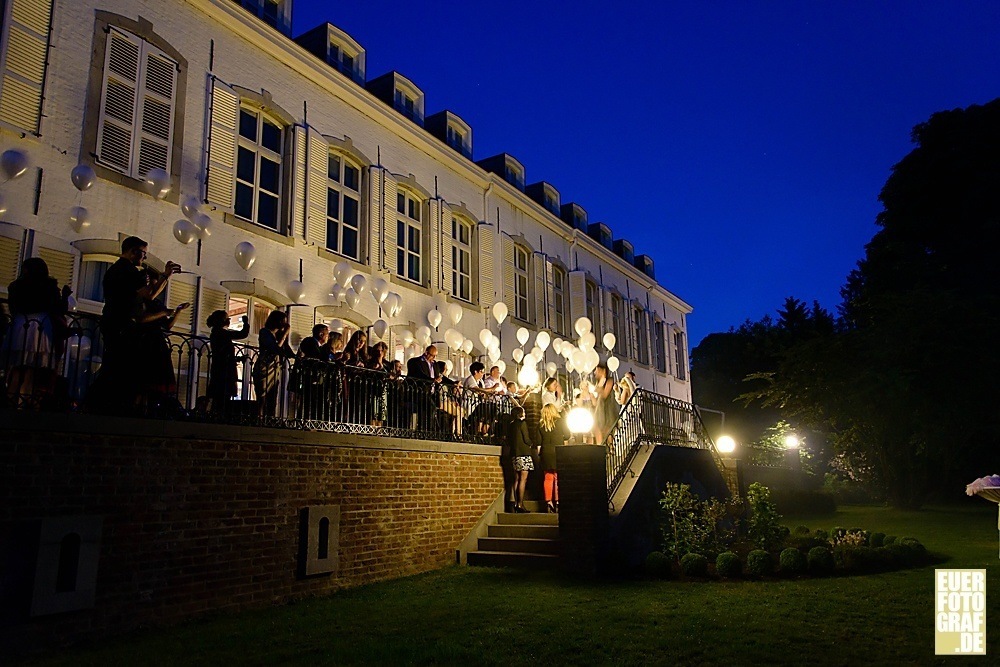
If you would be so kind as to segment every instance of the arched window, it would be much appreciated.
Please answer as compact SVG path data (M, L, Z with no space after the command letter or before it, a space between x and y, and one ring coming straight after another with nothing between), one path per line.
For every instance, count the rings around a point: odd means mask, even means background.
M472 234L473 224L457 216L453 216L451 233L452 247L451 268L452 272L451 281L453 296L466 301L472 301L472 284L471 280L472 270Z
M328 250L360 262L360 235L361 169L353 160L338 152L331 152L329 158L328 181L326 246Z
M240 107L238 126L238 144L236 174L235 214L239 217L275 231L280 229L280 211L282 168L283 136L284 132L282 124L262 110L243 102Z
M598 285L594 281L587 280L585 284L585 306L587 317L591 320L594 332L604 332L605 330L602 326L600 314L599 297Z
M397 254L396 269L397 274L405 279L418 284L422 282L422 264L421 255L423 246L422 201L408 190L399 189L397 193L397 221L396 250Z

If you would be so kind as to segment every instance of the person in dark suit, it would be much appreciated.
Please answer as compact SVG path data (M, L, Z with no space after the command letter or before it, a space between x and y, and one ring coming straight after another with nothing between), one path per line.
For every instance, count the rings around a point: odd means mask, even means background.
M435 345L429 345L425 350L424 354L417 357L410 358L407 362L407 378L421 379L440 382L441 378L436 369L435 364L437 353L437 349Z
M301 393L300 406L305 419L315 419L327 401L323 391L326 370L324 362L329 360L329 352L326 346L329 335L329 326L319 322L312 327L312 335L303 339L300 343L290 384Z
M409 359L407 363L407 379L410 385L407 389L410 401L410 412L417 415L417 430L436 430L438 426L437 413L437 404L433 390L435 386L429 383L440 384L443 380L443 375L437 371L436 363L437 349L435 345L428 345L423 355Z

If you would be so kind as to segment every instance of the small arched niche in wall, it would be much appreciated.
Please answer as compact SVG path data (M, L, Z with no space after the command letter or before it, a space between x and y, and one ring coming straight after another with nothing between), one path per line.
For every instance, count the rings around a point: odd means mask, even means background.
M307 577L316 575L336 573L339 567L339 535L340 505L324 505L303 507L300 517L300 538L299 577Z

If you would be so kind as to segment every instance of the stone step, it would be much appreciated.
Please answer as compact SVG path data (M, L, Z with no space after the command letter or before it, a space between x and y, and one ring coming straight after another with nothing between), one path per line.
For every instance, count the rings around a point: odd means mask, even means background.
M544 539L558 539L559 535L559 529L557 525L506 524L489 524L487 527L487 536L492 537L527 538Z
M468 564L471 566L536 568L541 567L555 567L559 561L558 556L550 554L480 551L468 552Z
M492 552L528 553L535 554L558 554L559 544L557 540L549 539L500 537L483 537L478 540L479 551Z
M558 514L551 514L531 512L526 514L512 513L497 513L497 524L506 525L539 525L558 526Z

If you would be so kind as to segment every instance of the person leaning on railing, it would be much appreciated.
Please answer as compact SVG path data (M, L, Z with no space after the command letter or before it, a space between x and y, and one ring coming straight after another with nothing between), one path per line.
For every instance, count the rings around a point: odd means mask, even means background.
M17 407L28 401L35 404L54 393L56 379L55 367L58 361L66 326L65 317L67 300L72 291L64 286L61 293L55 278L49 276L47 264L40 257L27 258L22 264L19 275L8 287L8 302L13 319L4 340L0 359L7 372L7 390L10 401Z
M176 401L177 383L169 344L164 332L171 329L180 313L191 305L187 302L179 304L176 308L170 309L154 298L144 297L137 302L134 318L136 325L133 331L134 368L133 372L138 374L140 407L147 411L154 408L169 408L174 413L179 412L181 406ZM159 281L160 273L147 267L144 271L147 286Z
M380 341L370 348L367 367L370 371L369 375L372 385L370 391L372 405L371 410L371 425L376 426L382 426L388 420L388 362L387 358L388 352L388 344Z
M215 413L224 413L229 410L232 399L237 395L238 383L237 361L234 341L247 338L249 334L249 321L247 315L241 316L242 328L237 331L229 328L230 318L226 310L216 310L205 321L210 328L210 366L207 393L210 402L209 409Z
M275 310L269 314L264 326L259 332L258 337L259 352L252 371L252 377L258 403L258 412L260 416L274 417L285 360L294 358L294 353L288 344L289 326L287 314L281 311Z

